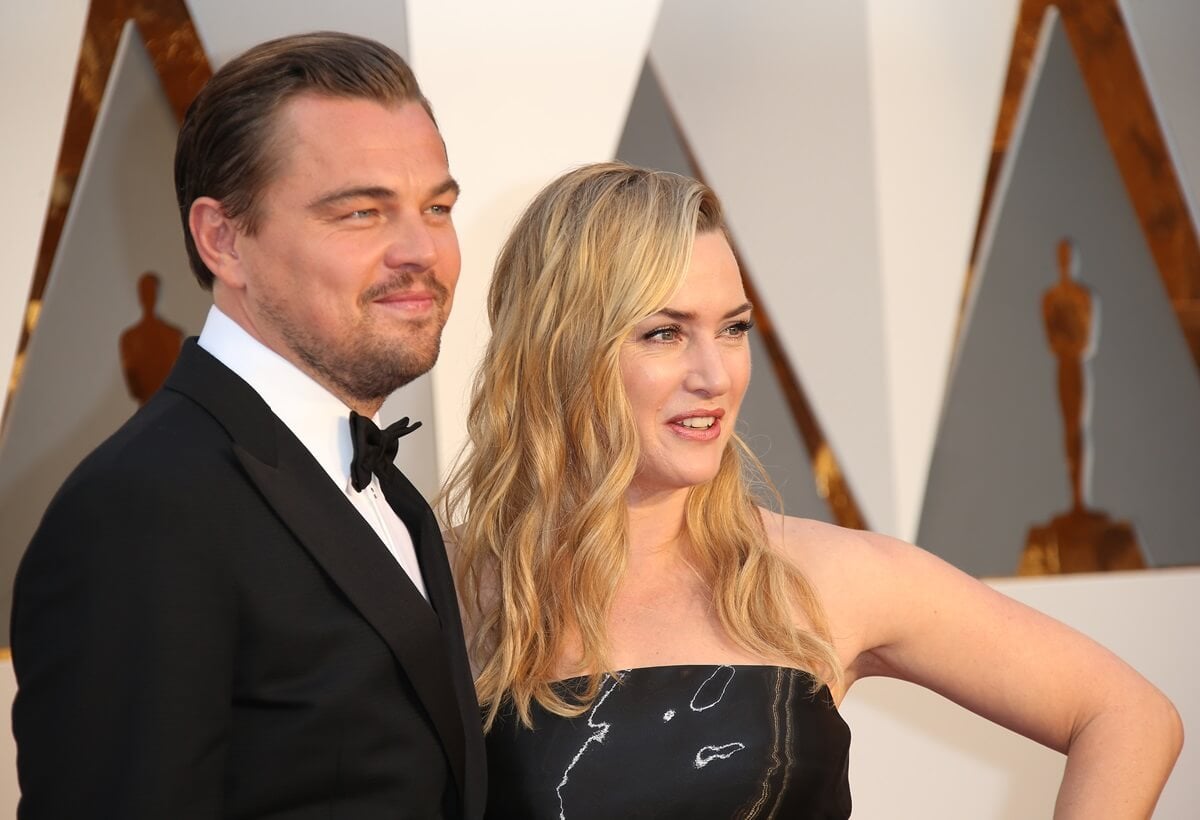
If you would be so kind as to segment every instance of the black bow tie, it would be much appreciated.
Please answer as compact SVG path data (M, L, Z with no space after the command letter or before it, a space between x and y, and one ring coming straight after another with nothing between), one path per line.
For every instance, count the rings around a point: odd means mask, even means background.
M353 447L353 456L350 468L352 485L356 491L361 491L370 484L373 474L382 476L384 470L392 466L398 450L398 439L422 426L420 421L410 425L408 416L382 430L369 418L351 411L349 421Z

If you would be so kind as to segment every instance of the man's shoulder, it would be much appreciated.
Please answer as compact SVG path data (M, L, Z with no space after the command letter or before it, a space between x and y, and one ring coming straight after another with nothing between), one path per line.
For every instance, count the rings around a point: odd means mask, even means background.
M45 579L51 575L109 578L108 571L98 572L97 567L161 566L161 560L205 553L205 545L222 542L221 499L254 492L239 481L232 441L220 424L189 397L163 390L77 465L48 505L24 555L18 576L27 586L31 577Z
M200 469L217 467L229 463L233 446L230 435L216 419L192 399L169 390L162 390L85 458L73 472L64 487L76 482L97 480L126 482L153 477L156 482L170 482L175 478Z
M183 522L188 510L205 511L217 498L238 492L242 471L235 453L233 438L217 418L191 398L170 390L162 390L77 465L56 493L42 521L65 517L84 521L99 518L112 522L127 517L145 522L147 510L169 511Z

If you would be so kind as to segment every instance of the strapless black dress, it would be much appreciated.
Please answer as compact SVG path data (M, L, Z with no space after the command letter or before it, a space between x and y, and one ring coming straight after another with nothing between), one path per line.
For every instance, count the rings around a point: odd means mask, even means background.
M804 672L772 666L692 665L638 668L605 677L598 696L588 712L572 720L556 716L533 704L534 730L525 729L513 713L502 714L487 737L489 776L488 818L510 820L576 820L642 818L700 820L766 818L848 819L851 809L848 774L850 732L824 686L813 694L811 677ZM557 683L567 692L581 692L587 679L576 678Z

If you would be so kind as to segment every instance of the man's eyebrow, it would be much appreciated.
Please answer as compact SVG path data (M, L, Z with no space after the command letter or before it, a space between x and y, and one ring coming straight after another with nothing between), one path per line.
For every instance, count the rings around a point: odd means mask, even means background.
M347 200L358 199L393 200L397 198L396 190L382 186L371 186L355 186L335 190L319 196L308 204L307 208L311 210L320 210ZM457 181L452 178L448 178L430 192L429 197L437 197L451 192L457 197L460 192L460 187Z
M307 209L318 210L351 199L365 199L388 200L397 198L396 191L382 186L354 186L337 190L321 195L307 205Z
M448 193L453 193L456 197L462 192L459 183L450 176L445 181L434 189L431 195L435 197Z
M665 307L657 312L677 321L690 321L696 319L696 313L689 311L682 311L667 307ZM747 301L725 313L722 319L728 319L752 309L752 303Z

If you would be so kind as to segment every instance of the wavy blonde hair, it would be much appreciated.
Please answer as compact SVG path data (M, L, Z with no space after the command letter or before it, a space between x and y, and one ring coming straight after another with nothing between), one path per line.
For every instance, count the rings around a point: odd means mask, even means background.
M579 715L597 694L602 671L609 671L606 624L614 592L624 571L628 544L626 495L639 461L639 446L619 367L619 353L635 324L664 307L679 288L689 266L695 235L723 229L720 202L705 184L673 174L605 162L580 168L553 181L537 195L515 226L496 263L487 305L493 334L476 377L468 419L469 443L443 491L441 509L446 525L457 523L455 569L466 612L472 656L482 661L476 685L489 730L505 700L509 700L525 725L531 725L530 706L533 699L555 715ZM736 435L722 457L717 476L688 493L685 526L692 564L710 586L720 622L734 642L745 650L812 672L817 679L834 680L841 675L824 614L809 583L793 564L772 550L747 481L766 480L760 464ZM566 699L552 686L565 635L579 638L582 666L594 673L582 697ZM811 631L796 625L796 606L807 618Z

